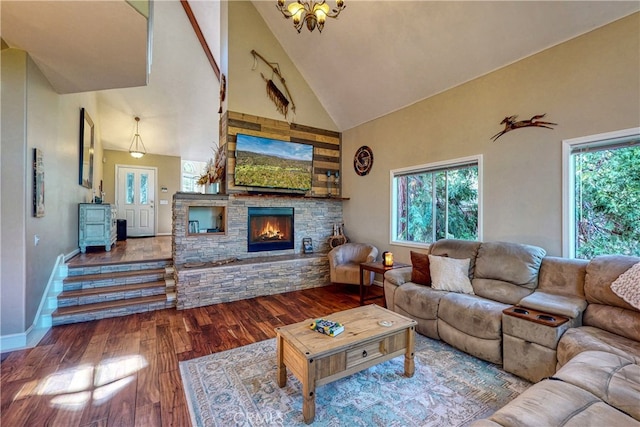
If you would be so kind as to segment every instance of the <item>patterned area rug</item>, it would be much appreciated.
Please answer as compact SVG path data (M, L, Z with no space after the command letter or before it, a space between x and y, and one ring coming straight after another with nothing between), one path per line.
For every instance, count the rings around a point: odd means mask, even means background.
M491 414L529 387L530 383L503 371L499 367L461 352L439 341L416 335L415 374L412 378L404 378L404 356L396 358L316 389L316 414L313 426L461 426ZM288 371L287 386L279 388L276 381L275 338L242 347L179 363L193 426L303 426L301 383Z

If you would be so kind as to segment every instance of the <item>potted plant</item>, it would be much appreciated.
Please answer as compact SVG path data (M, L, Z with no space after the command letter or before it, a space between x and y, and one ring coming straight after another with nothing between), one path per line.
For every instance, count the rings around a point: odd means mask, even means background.
M217 150L214 150L214 157L208 160L204 171L197 182L199 185L203 185L205 188L205 193L216 194L219 190L219 183L223 180L226 162L225 150L223 146L219 146Z

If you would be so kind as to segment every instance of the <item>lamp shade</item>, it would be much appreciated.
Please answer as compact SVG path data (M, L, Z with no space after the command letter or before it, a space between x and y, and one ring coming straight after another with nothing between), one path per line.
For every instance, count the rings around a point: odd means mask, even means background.
M143 157L146 153L146 148L139 133L139 127L138 127L140 119L139 117L135 117L136 125L136 131L133 137L129 148L129 152L131 156L135 158L139 158Z

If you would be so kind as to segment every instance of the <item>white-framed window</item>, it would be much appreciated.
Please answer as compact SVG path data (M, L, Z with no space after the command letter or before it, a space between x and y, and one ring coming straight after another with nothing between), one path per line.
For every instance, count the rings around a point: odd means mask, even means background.
M589 259L597 255L610 254L640 255L640 127L572 139L563 141L563 252L564 257Z
M192 161L182 160L182 174L181 191L186 192L203 192L203 186L198 184L197 182L204 171L206 167L206 162Z
M482 194L482 155L468 157L393 170L390 171L391 198L391 221L390 240L391 244L415 247L425 247L442 238L453 238L471 240L481 240Z

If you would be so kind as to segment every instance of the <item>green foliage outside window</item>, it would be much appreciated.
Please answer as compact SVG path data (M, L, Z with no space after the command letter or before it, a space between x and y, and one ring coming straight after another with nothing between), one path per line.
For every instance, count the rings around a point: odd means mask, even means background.
M425 243L430 243L443 238L451 238L473 240L478 239L478 166L468 166L455 169L422 172L394 177L397 197L396 206L395 240Z
M629 147L574 154L575 169L576 257L587 259L604 254L619 254L640 256L640 146Z

